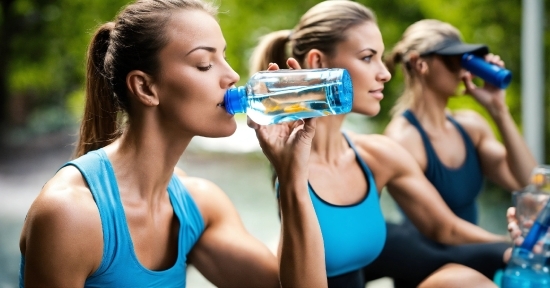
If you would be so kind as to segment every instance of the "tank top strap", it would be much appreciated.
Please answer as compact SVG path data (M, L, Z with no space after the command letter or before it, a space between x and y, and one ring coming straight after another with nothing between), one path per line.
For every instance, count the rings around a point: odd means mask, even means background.
M373 187L375 188L376 186L373 174L371 170L361 157L359 155L357 151L357 149L353 143L349 138L349 137L346 133L342 131L342 133L349 146L354 152L357 160L367 177L367 179L369 187ZM371 188L369 188L370 192Z
M426 148L426 149L428 153L428 148L433 151L433 148L426 132L414 114L409 110L405 110L402 115L417 129L420 134Z
M185 259L187 254L198 240L204 231L205 227L203 218L199 208L186 187L185 187L176 174L173 174L168 186L168 191L174 212L180 221L180 225L186 233L180 235L180 243L184 244L180 246L182 251L178 251L183 259Z
M61 168L71 165L76 167L81 173L89 187L93 198L98 208L101 221L103 236L103 256L101 264L93 275L99 275L107 269L109 265L114 259L116 247L111 239L118 236L114 235L117 231L125 231L121 228L116 230L116 226L123 225L126 223L119 223L118 219L125 219L124 211L121 202L117 184L113 169L103 149L98 149L66 163Z

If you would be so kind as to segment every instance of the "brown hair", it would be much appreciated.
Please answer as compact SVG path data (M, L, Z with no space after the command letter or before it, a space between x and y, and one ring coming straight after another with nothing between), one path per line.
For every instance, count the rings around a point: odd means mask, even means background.
M273 32L262 37L251 58L250 69L251 74L261 70L265 70L270 62L277 63L281 68L286 67L287 56L292 56L303 66L306 54L312 49L317 49L328 55L332 55L337 44L344 40L346 36L344 32L351 27L368 21L377 22L374 13L368 8L356 2L341 0L336 1L325 1L318 4L309 9L301 18L299 22L293 30L282 30Z
M130 121L129 109L130 103L127 93L126 76L131 70L140 70L151 75L157 75L159 67L157 56L159 52L167 43L164 31L172 13L178 10L202 10L213 16L217 15L217 7L200 0L139 0L126 6L118 15L114 21L103 24L97 30L92 38L87 54L87 75L85 108L80 130L80 136L74 152L74 157L78 157L92 150L98 149L111 143L122 134L122 116L126 115Z
M414 69L411 69L409 62L413 53L420 55L433 49L437 45L446 39L451 39L462 40L459 30L450 24L434 19L425 19L416 22L409 26L403 34L400 40L394 47L386 58L386 65L392 74L398 64L403 63L402 67L405 83L404 91L397 101L391 111L392 116L399 115L404 111L414 106L418 101L422 94L421 86Z

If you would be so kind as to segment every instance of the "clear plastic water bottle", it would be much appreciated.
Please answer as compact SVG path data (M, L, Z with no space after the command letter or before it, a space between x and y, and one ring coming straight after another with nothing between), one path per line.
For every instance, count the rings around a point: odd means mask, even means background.
M502 288L529 288L550 287L550 272L549 268L550 250L550 244L548 234L550 223L550 202L547 197L547 187L550 170L548 166L538 166L533 170L531 180L531 185L525 188L522 195L518 195L519 202L516 206L516 213L526 213L519 210L522 204L525 207L527 200L536 200L542 203L530 203L533 209L538 204L545 204L538 214L536 219L525 234L525 226L521 232L525 239L520 246L514 246L511 258L506 268L502 277ZM538 251L532 251L538 241L542 244ZM519 217L518 221L523 221L522 217Z
M508 70L497 65L487 62L482 58L468 53L462 55L461 66L465 69L471 72L472 74L481 78L485 81L501 89L507 88L511 81L512 77L512 73Z
M245 113L255 122L262 125L266 125L315 117L347 113L351 111L353 100L353 88L350 76L346 69L325 69L311 69L293 70L285 69L269 71L262 71L254 74L244 86L229 89L226 93L224 99L225 110L230 114Z

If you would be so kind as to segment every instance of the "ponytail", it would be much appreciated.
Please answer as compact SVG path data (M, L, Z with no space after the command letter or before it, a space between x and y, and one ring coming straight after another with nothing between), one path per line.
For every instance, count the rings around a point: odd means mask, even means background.
M87 72L85 109L80 129L80 136L75 149L74 158L79 157L90 151L98 149L107 145L114 141L121 134L118 130L117 117L119 111L121 110L115 98L110 79L105 59L109 48L110 39L110 35L115 26L114 22L108 22L99 27L93 37L87 52Z
M287 52L287 44L291 35L291 30L282 30L270 33L260 38L260 40L251 57L249 71L251 75L257 72L268 68L269 63L275 63L279 65L279 68L284 69L286 68Z

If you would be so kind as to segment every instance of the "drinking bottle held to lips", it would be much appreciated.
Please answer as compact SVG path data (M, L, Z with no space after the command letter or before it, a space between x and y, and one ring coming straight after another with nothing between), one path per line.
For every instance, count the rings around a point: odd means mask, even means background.
M501 89L507 88L511 81L512 77L512 73L508 70L497 65L487 62L482 58L468 53L462 54L461 65L462 67L472 73L472 74L481 78L485 81Z
M307 69L297 70L285 69L259 72L253 75L244 86L229 89L224 96L224 107L229 114L245 113L255 122L262 125L274 124L283 122L329 115L343 114L351 111L353 100L353 88L350 74L344 69Z

